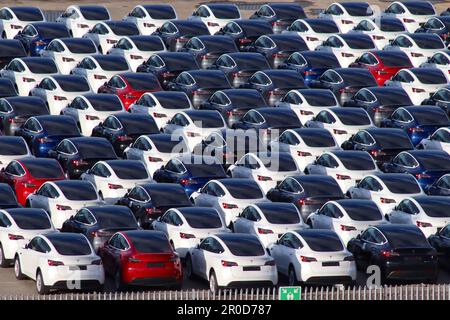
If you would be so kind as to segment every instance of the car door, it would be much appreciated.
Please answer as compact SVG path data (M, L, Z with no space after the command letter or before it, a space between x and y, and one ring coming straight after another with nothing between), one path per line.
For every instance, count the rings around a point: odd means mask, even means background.
M196 274L203 278L207 279L208 277L206 266L207 266L206 259L210 258L213 248L213 237L207 237L199 244L198 249L192 250L191 255L193 267Z
M102 163L98 163L94 165L94 166L89 172L89 173L83 176L83 180L86 180L91 182L97 189L98 190L108 190L108 183L112 181L109 179L112 175L109 169Z
M291 233L287 233L282 236L278 242L278 245L272 247L271 254L274 258L279 272L283 274L287 275L291 261L295 259L296 251L300 242L295 235Z
M219 188L215 182L208 182L201 190L199 195L195 200L195 204L198 206L217 207L218 202L217 199L220 195L217 193L217 189Z
M413 222L413 217L419 213L420 211L417 207L412 201L408 199L405 199L399 203L394 209L394 210L389 213L389 220L391 223L398 224L412 224Z
M254 233L254 227L255 223L261 219L260 215L259 214L255 208L249 206L249 207L245 208L239 216L239 218L235 221L233 225L234 229L233 231L237 233Z
M41 208L49 212L49 199L51 195L50 192L50 188L49 184L43 184L35 193L28 197L28 201L30 206L34 208Z
M310 218L311 222L314 229L332 229L333 210L335 210L335 206L333 204L329 203L325 205Z

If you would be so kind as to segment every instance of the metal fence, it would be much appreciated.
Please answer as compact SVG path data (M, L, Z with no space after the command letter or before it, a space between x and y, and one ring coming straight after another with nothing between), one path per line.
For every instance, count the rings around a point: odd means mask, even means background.
M255 288L253 289L232 289L220 290L215 294L208 290L163 291L129 292L101 293L64 293L45 295L19 295L1 296L0 300L226 300L231 301L262 300L267 301L274 300L278 300L278 289L274 288ZM301 300L450 300L450 284L440 284L438 285L419 285L397 286L387 286L374 288L358 287L347 289L336 287L306 287L302 289Z

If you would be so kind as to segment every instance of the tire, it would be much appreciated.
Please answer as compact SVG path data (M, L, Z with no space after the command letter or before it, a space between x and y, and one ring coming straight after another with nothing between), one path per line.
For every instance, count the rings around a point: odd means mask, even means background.
M1 268L5 268L10 266L10 261L6 260L6 257L5 259L3 248L1 244L0 245L0 266Z
M290 286L294 286L298 284L298 281L297 276L295 270L295 269L292 265L289 267L288 276L288 285Z
M25 276L23 274L21 270L21 266L19 257L17 256L16 255L14 262L14 271L15 277L17 280L21 280L25 279Z
M49 293L49 287L44 284L44 280L41 272L40 269L37 273L36 278L36 287L37 291L40 295L44 295Z
M210 273L209 280L209 286L212 293L215 294L218 292L219 288L217 281L217 278L213 269Z
M190 279L194 279L195 277L193 270L192 261L192 259L190 255L188 254L186 258L185 265L185 273L189 280Z

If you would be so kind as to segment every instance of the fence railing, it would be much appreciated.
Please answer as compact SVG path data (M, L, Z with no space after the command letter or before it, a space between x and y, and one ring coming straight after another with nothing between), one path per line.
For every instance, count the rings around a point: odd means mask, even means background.
M103 293L61 293L45 295L18 295L0 296L0 300L230 300L242 301L251 300L278 300L278 288L254 288L252 289L232 289L220 290L215 294L208 290L197 290L165 291L125 292ZM356 287L347 289L336 287L308 287L302 288L301 300L450 300L450 284L440 284L438 285L422 285L388 286L372 288L362 287Z

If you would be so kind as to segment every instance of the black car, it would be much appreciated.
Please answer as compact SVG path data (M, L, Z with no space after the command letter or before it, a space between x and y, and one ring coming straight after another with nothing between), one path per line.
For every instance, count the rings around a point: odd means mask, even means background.
M27 53L24 47L20 41L19 40L11 39L0 39L0 68L2 68L6 66L12 59L20 57L26 57Z
M406 132L400 129L382 128L370 128L360 131L342 144L342 148L345 150L355 150L368 151L378 166L380 167L385 163L391 161L394 156L403 151L409 150L413 150L414 148L410 139Z
M91 243L96 251L114 234L119 231L134 230L140 229L132 211L128 208L124 206L104 205L106 206L91 206L85 207L77 211L77 213L64 222L60 232L80 233L85 235Z
M264 20L271 23L274 33L280 33L284 30L288 28L295 20L307 18L305 13L302 7L298 3L292 2L294 3L271 3L262 5L254 14L250 16L250 19L257 19Z
M450 17L448 16L441 16L439 17L433 17L431 18L419 28L414 32L417 33L431 33L439 35L446 44L447 46L450 42Z
M224 90L216 91L207 101L200 106L200 109L215 110L219 111L222 115L227 123L228 127L233 127L233 124L240 120L247 111L251 109L255 109L268 106L265 100L258 90L250 89L226 89Z
M270 34L268 35L264 35L258 38L252 45L247 47L245 50L251 52L256 52L264 55L269 62L272 68L277 68L285 62L293 52L309 50L305 41L299 36L295 34Z
M421 230L416 225L390 224L384 224L374 227L370 227L348 243L348 250L354 255L357 267L362 270L366 270L368 266L375 265L381 268L382 284L389 280L421 280L428 281L432 283L436 283L438 272L438 264L436 251L428 242Z
M8 79L6 79L0 78L0 98L11 97L18 96L18 94L14 85L12 81Z
M258 71L249 78L248 83L241 86L243 88L255 89L261 92L269 106L273 106L289 91L293 89L303 89L308 87L300 74L292 70L269 69L271 70L266 70Z
M439 263L444 267L448 269L450 268L450 223L448 225L441 229L437 231L437 233L429 237L428 240L432 247L434 247L439 254L438 259Z
M137 221L140 226L146 229L151 228L151 223L171 208L188 207L193 206L183 187L178 184L168 183L154 183L152 184L145 184L137 185L132 189L123 197L118 200L117 204L129 207L135 216Z
M18 202L15 194L13 190L8 184L4 183L0 183L0 209L18 208L22 206L18 203Z
M344 103L343 107L357 107L364 108L371 117L376 125L380 125L383 119L388 118L398 107L409 106L413 104L409 97L408 93L403 88L395 87L380 87L371 87L360 89L352 98Z
M201 21L187 20L174 20L166 22L151 35L156 35L161 37L165 44L167 49L171 51L176 51L180 50L189 39L195 36L210 35L210 33L205 23Z
M357 68L336 68L325 71L317 80L312 80L309 87L328 89L334 92L341 105L350 100L356 93L360 89L366 87L372 87L377 86L377 82L369 70Z
M299 210L304 221L306 221L308 216L314 211L319 209L328 201L333 200L344 199L344 195L340 187L334 178L330 176L320 175L306 175L302 176L292 176L285 178L282 182L278 183L276 187L269 190L267 194L268 199L274 202L285 202L294 203Z
M49 157L57 159L64 171L66 176L71 179L78 179L85 172L93 166L97 161L117 159L117 156L111 144L107 139L98 137L78 137L76 138L70 138L62 140L55 149L49 152Z
M435 93L430 96L430 98L426 99L422 102L422 105L435 105L441 107L447 114L450 118L450 86L445 86L443 87L438 89Z
M433 184L424 188L425 193L432 196L435 195L439 195L446 196L450 195L450 174L445 174L447 175L444 175L433 183Z
M8 135L14 135L16 131L29 117L43 115L48 115L49 111L43 98L28 96L29 97L19 96L14 97L9 97L0 99L0 127L3 134Z
M189 53L185 52L162 52L151 55L142 65L137 67L137 72L146 72L155 74L164 89L168 88L167 86L169 82L173 81L181 72L191 70L195 70L200 68L194 56Z
M250 77L257 71L271 68L266 58L262 55L258 53L246 52L236 52L221 55L210 67L210 69L218 69L225 73L229 81L234 88L238 88L247 82Z
M239 50L243 50L246 47L250 45L258 38L263 35L273 33L273 30L271 26L268 22L260 20L254 20L242 19L228 22L224 27L219 30L216 34L221 35L227 35L233 38Z
M178 51L187 52L191 54L195 57L198 64L201 68L206 69L213 65L219 56L225 53L239 52L234 40L230 37L225 35L222 36L218 35L206 35L204 36L199 36L191 38L184 46L184 47Z
M107 117L106 119L93 129L92 136L97 137L104 137L110 141L113 146L115 151L118 156L122 156L124 149L137 139L140 136L146 134L152 134L159 133L158 127L153 117L147 114L139 114L133 113L121 112Z

